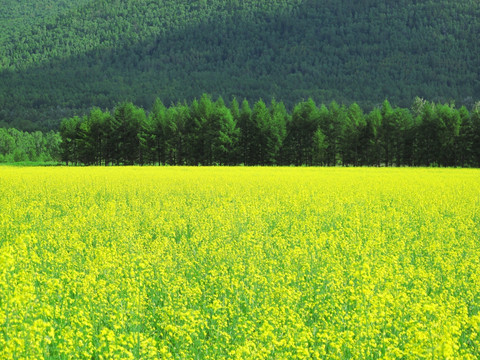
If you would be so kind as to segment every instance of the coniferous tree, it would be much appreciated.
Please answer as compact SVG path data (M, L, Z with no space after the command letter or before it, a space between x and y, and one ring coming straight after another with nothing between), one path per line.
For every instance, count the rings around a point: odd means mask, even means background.
M94 139L91 129L91 124L88 117L84 116L81 120L79 125L77 134L78 138L78 160L83 164L87 165L91 165L95 163L95 159L96 157Z
M394 143L395 145L394 149L395 165L400 166L405 166L403 165L411 166L413 165L413 161L414 133L414 125L412 115L408 109L400 108L395 108L393 116L395 127L395 134L396 138Z
M258 100L255 104L253 108L251 119L252 126L253 132L253 143L250 144L250 153L252 164L266 165L268 156L267 152L268 140L268 135L267 131L270 120L270 113L263 100Z
M287 134L287 129L290 125L291 119L287 111L283 102L278 102L272 99L270 107L271 122L268 130L270 133L269 137L270 141L268 145L268 151L270 154L270 164L283 164L284 160L282 157L282 148L284 147L285 141Z
M436 114L435 114L438 124L438 131L440 151L438 154L438 163L444 166L457 166L458 146L461 124L461 117L457 110L451 105L438 105L436 108Z
M184 165L186 161L185 160L186 141L185 140L185 130L189 113L188 105L183 104L178 104L169 108L166 113L166 163L173 165Z
M339 150L339 145L341 137L343 125L347 116L345 108L334 101L332 101L328 108L328 112L325 112L326 108L321 109L320 114L320 126L323 133L326 137L327 147L326 151L327 165L333 166L337 165Z
M254 141L255 128L252 122L252 111L247 100L243 100L241 105L240 116L238 125L240 130L239 153L240 162L246 165L253 165L254 161L252 151L252 145Z
M367 115L366 120L368 130L367 135L369 139L369 146L367 152L368 153L367 160L367 164L370 165L380 166L383 155L383 147L381 144L381 137L382 115L380 109L375 108Z
M107 119L110 114L102 112L99 108L94 108L87 117L83 118L79 128L79 154L82 163L89 165L95 164L96 165L100 165L105 158L107 129Z
M192 127L193 139L195 147L194 161L199 164L211 165L213 160L212 157L211 146L210 142L215 135L209 134L209 122L215 111L215 105L210 96L206 94L203 94L198 104L198 108L192 113L192 118L194 122Z
M318 110L313 100L309 97L308 101L299 103L294 109L292 115L292 120L290 124L290 129L289 133L290 139L290 146L293 146L297 155L297 165L312 165L314 156L316 152L314 148L314 135L320 125L320 118Z
M358 167L362 162L362 147L366 145L362 138L366 124L365 118L363 111L357 103L353 103L348 109L341 137L341 141L342 163L346 165L351 164Z
M426 102L421 108L417 117L418 126L417 137L417 156L418 164L423 166L438 165L438 154L441 152L439 135L440 127L436 117L435 104Z
M111 114L107 119L106 125L107 133L106 140L105 157L105 161L106 165L111 164L119 165L121 161L121 155L120 150L122 146L121 140L122 125L119 118L115 114Z
M392 164L393 158L393 150L396 146L397 136L396 131L397 127L395 122L394 111L389 102L385 99L380 110L381 114L381 125L379 128L380 136L380 143L383 149L382 153L384 156L383 161L386 167Z
M459 110L459 114L461 121L461 126L459 134L458 145L459 157L458 161L460 166L470 166L474 163L473 154L473 146L474 136L475 132L472 119L469 112L466 107L462 106Z
M154 160L159 164L165 164L167 151L166 147L167 141L167 137L166 108L160 99L156 99L152 111L149 115L152 128L152 138L153 144Z
M67 165L71 162L77 164L79 159L78 158L79 132L79 127L81 123L81 119L78 117L74 117L72 118L64 119L60 126L60 135L62 139L61 152L61 160L64 161Z
M239 131L238 130L237 125L230 111L221 100L216 102L214 110L210 115L208 123L207 138L207 142L210 146L209 152L209 164L232 164L232 159L238 140Z
M472 128L471 143L472 165L476 167L480 167L480 102L477 102L474 107L471 113L471 123Z
M320 127L319 126L313 135L313 165L324 165L326 162L326 150L328 146L326 139L326 137L323 133Z
M230 105L230 111L232 115L234 121L236 125L237 133L237 137L235 146L232 153L230 163L237 164L242 162L241 148L240 150L241 132L240 124L241 118L240 105L235 97L234 97Z
M139 161L140 154L140 142L138 136L140 125L145 118L145 114L144 110L136 107L130 102L125 102L116 107L114 113L115 122L118 124L118 161L125 164L132 165Z

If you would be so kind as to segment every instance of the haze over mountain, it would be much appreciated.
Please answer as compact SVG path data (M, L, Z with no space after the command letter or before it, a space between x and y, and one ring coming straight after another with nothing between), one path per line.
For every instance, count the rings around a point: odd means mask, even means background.
M157 96L166 104L200 97L205 92L229 100L234 96L251 100L277 98L289 106L311 96L320 104L335 100L341 103L357 102L365 107L377 106L387 97L392 104L409 107L416 95L438 102L452 101L470 106L480 98L480 2L471 0L451 1L406 1L286 0L280 1L226 0L125 0L61 1L47 0L34 2L2 0L1 4L0 31L0 124L26 129L39 128L56 128L63 117L83 114L92 107L110 108L119 102L127 100L149 109Z

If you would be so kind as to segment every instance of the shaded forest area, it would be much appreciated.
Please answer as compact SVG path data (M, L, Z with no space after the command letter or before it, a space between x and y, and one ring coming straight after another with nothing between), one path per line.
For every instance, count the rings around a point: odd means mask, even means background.
M93 109L87 116L67 118L62 121L60 129L60 157L68 164L103 165L165 164L172 165L250 165L405 166L451 166L480 167L480 101L470 111L464 106L457 109L453 104L437 104L417 98L410 109L398 107L393 108L387 100L380 106L367 113L355 102L347 107L334 102L318 107L312 99L296 104L292 112L288 112L284 104L273 100L268 105L259 99L252 107L246 99L241 104L234 99L228 107L220 96L215 102L209 95L203 95L199 101L195 100L189 104L181 103L167 107L158 99L155 103L152 111L147 114L144 109L127 102L119 105L112 112Z
M56 130L62 118L86 114L95 106L109 110L121 101L130 101L146 109L159 97L167 104L184 99L189 102L204 91L218 97L245 99L253 103L258 99L281 98L290 112L299 100L311 97L318 103L329 103L334 99L340 104L357 103L365 109L377 108L386 97L397 106L409 107L416 95L440 103L454 102L472 109L474 99L480 98L480 19L480 2L468 0L453 1L443 0L364 0L360 1L334 0L264 0L260 1L218 0L115 0L40 0L35 2L4 0L7 9L0 21L0 127L14 127L21 130Z

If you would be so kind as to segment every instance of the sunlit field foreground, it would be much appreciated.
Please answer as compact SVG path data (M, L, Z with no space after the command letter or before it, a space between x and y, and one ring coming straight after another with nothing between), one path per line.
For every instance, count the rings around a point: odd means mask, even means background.
M375 359L478 359L480 355L480 170L309 168L24 168L0 167L0 359Z

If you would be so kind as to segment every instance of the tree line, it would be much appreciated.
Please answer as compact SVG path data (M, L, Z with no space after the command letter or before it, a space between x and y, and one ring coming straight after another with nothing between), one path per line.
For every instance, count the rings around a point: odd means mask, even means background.
M59 132L51 131L45 133L38 131L32 132L20 131L14 128L0 128L0 163L31 162L36 162L43 163L53 161L59 161L61 157L60 150L61 138Z
M60 157L67 164L104 165L162 164L175 165L242 165L373 166L453 166L480 167L480 101L470 111L465 107L457 108L452 104L437 104L416 98L411 108L392 107L388 100L367 113L356 103L347 106L332 102L328 105L317 106L311 98L296 104L292 111L288 111L282 102L272 100L268 105L260 99L252 107L246 99L240 103L234 98L228 107L220 96L215 102L209 95L204 94L200 100L175 104L167 107L158 99L149 113L129 102L122 103L110 112L95 108L86 116L63 119L60 128Z

